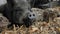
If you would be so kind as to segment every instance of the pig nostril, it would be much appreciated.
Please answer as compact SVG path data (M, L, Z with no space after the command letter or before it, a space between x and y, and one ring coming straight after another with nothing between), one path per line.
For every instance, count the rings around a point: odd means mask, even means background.
M30 15L29 15L30 17L32 16Z
M35 16L35 14L32 15Z

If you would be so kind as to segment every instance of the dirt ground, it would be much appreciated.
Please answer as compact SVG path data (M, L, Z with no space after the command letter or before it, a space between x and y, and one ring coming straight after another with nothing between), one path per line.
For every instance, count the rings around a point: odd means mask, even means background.
M1 27L0 30L2 29L3 30L0 34L60 34L60 17L58 17L54 18L54 21L49 20L48 24L47 22L43 22L39 21L40 22L37 21L32 24L34 25L32 25L28 28L26 28L23 24L20 28L17 24L17 26L16 28L14 24L13 26L15 27L11 30L9 30L6 25L10 23L6 17L4 17L1 13L0 18L0 24L1 22L0 27ZM53 9L53 11L56 10L56 11L60 11L60 8L58 7L56 8L50 8L48 8L52 10ZM1 21L1 19L2 19L2 20ZM1 25L2 24L4 25Z

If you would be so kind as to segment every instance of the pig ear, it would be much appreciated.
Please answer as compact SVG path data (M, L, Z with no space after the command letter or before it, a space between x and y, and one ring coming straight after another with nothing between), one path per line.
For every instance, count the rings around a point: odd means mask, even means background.
M8 5L13 6L14 5L14 1L12 0L7 0Z
M11 3L13 1L11 0L7 0L7 3Z

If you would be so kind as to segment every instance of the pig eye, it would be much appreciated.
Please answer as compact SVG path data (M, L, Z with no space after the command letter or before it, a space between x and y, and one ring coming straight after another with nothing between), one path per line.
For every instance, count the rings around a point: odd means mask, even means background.
M2 19L4 18L0 17L0 21L4 20Z
M32 15L35 16L35 14Z

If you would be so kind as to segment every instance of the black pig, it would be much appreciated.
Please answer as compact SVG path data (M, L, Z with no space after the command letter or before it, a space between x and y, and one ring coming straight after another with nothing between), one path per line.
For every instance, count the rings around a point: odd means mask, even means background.
M3 15L8 18L11 23L9 26L14 24L19 25L23 25L23 24L29 27L32 23L31 22L33 18L34 19L33 17L32 19L28 17L29 16L28 13L29 15L31 11L33 13L31 10L30 4L28 4L27 0L7 0L7 4L3 5L1 9L0 10L1 11L2 11ZM2 8L3 10L1 10ZM26 25L27 24L29 25Z

